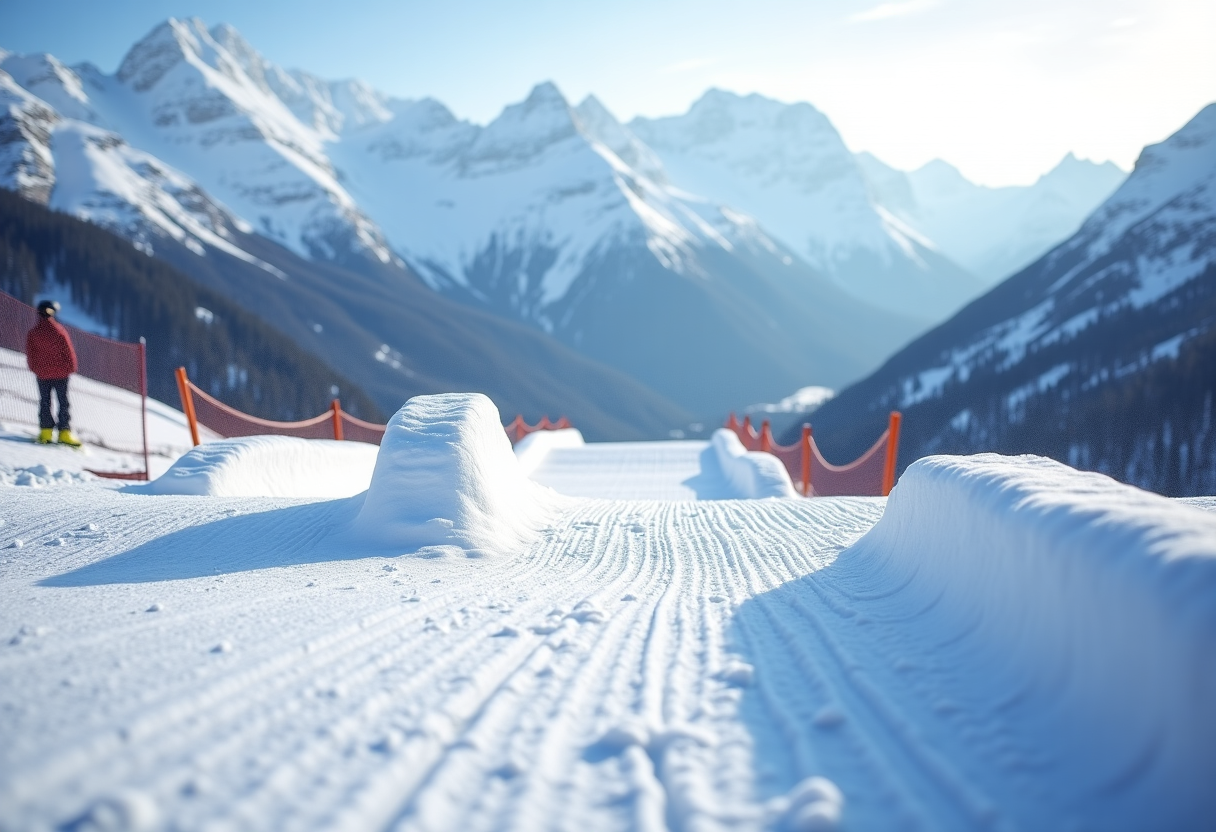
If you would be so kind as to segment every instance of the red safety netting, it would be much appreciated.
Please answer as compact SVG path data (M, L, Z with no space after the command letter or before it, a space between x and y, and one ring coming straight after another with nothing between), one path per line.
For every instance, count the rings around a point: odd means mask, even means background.
M177 372L183 408L190 421L204 426L223 438L258 435L285 435L313 439L337 439L379 444L383 438L387 426L361 420L343 411L335 399L329 412L298 422L283 422L263 419L242 412L225 404L207 393L188 379L182 367ZM527 425L518 415L511 424L503 427L514 444L531 432L547 429L552 430L572 427L570 421L564 417L553 423L546 415L536 426Z
M747 417L740 424L732 412L725 428L734 432L747 450L771 453L782 461L800 493L805 482L808 487L806 496L885 496L894 480L895 448L891 447L894 427L895 442L898 442L898 414L892 415L892 424L867 451L854 461L845 465L834 465L824 458L809 428L805 429L801 440L793 445L781 446L774 442L766 420L758 432ZM805 467L809 467L809 476L804 477Z
M380 425L364 421L348 414L344 411L340 411L340 417L342 421L342 433L344 439L375 444L380 444L386 430L387 425Z
M69 382L72 431L88 445L140 456L144 463L144 471L124 471L122 477L147 479L146 410L146 365L143 345L115 341L64 323L77 355L78 369ZM8 294L0 292L0 349L9 351L0 362L0 421L35 429L38 425L38 391L35 376L26 366L24 356L26 335L39 319L36 310Z
M518 444L526 435L542 430L556 430L569 428L573 425L564 415L555 422L551 421L546 414L536 425L528 425L520 414L516 417L505 429L513 445Z
M204 391L188 379L186 383L192 395L192 402L185 403L188 417L191 408L199 423L224 438L260 435L282 435L313 439L335 439L334 420L331 412L297 422L284 422L262 419L242 412L226 405Z

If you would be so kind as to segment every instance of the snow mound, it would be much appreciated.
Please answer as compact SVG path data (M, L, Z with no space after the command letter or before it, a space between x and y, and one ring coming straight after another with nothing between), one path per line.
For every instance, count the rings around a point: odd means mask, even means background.
M91 474L51 468L41 463L30 466L10 466L0 462L0 485L9 486L39 488L60 485L74 485L96 480Z
M747 451L734 432L719 428L712 437L712 444L717 456L723 476L741 498L749 499L799 497L784 465L772 454Z
M541 465L552 450L560 448L576 448L586 445L580 430L571 428L556 430L541 430L528 435L515 445L514 452L518 463L525 475L530 476Z
M369 488L351 525L351 532L360 542L401 552L441 546L458 546L473 554L499 553L525 547L548 522L562 500L556 493L529 480L517 460L501 424L499 411L488 397L475 393L420 396L412 398L389 420Z
M1117 795L1129 817L1140 817L1138 828L1176 828L1175 819L1216 816L1216 792L1210 786L1216 767L1216 515L1039 457L985 454L969 457L931 456L911 464L892 493L880 522L837 561L871 577L867 598L920 592L933 616L951 623L949 641L965 638L983 646L994 677L985 681L987 695L1026 710L1032 700L1065 717L1053 737L1053 753L1069 760L1079 789L1093 787ZM1083 783L1098 771L1113 768L1117 757L1118 770L1102 783Z
M160 477L145 485L131 487L126 490L138 493L163 495L252 496L336 498L350 497L367 489L376 463L377 447L367 443L274 436L253 436L209 442L193 448L181 457Z

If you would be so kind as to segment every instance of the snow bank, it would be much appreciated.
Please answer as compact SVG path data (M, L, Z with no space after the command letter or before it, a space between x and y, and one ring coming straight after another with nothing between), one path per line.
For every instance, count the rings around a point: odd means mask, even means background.
M752 499L771 497L799 497L784 465L776 457L766 453L748 452L734 433L725 429L718 429L711 439L723 476L741 498Z
M39 488L61 485L72 485L95 481L95 477L87 472L74 472L61 469L53 469L42 463L29 466L9 466L0 460L0 485Z
M305 439L281 436L255 436L208 442L193 448L182 456L160 477L145 485L129 487L128 491L147 494L340 498L353 496L368 488L377 459L377 446L361 442Z
M531 481L521 468L502 427L498 410L488 397L480 394L447 394L414 397L389 421L369 488L350 527L353 536L361 542L387 548L398 554L432 546L455 546L478 553L502 552L525 546L548 521L563 499L554 492Z
M573 448L585 446L584 438L579 430L572 428L558 430L541 430L528 435L515 445L514 452L519 465L526 476L531 476L542 463L552 450L560 448Z
M923 596L925 614L949 625L940 645L967 642L986 663L984 672L970 672L982 696L1006 702L1002 707L1058 715L1049 753L1066 761L1076 783L1072 791L1099 790L1123 828L1192 828L1187 819L1216 817L1216 625L1216 515L1041 458L987 454L970 457L928 457L910 465L889 498L883 518L837 562L867 576L866 597Z

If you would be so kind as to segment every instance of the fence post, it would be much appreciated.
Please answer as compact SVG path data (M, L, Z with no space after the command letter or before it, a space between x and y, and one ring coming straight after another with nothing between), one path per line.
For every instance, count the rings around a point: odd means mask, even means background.
M882 487L882 496L888 496L895 483L895 473L897 461L901 422L902 418L900 411L891 411L889 418L889 427Z
M771 451L772 438L771 433L770 421L766 418L762 423L759 439L759 450L766 453Z
M199 446L200 442L196 416L194 408L192 395L190 391L188 378L184 367L180 367L175 371L184 413L187 418L191 436L194 446Z
M335 440L343 440L343 429L341 419L341 411L339 399L334 399L331 404L333 432Z
M150 473L147 430L147 400L148 394L146 360L146 339L141 335L138 344L140 364L141 408L141 419L144 467L144 481L150 480Z
M804 423L802 427L801 452L801 461L802 465L801 478L801 483L802 493L804 497L811 497L810 491L811 473L810 469L811 461L811 443L812 429L810 423Z

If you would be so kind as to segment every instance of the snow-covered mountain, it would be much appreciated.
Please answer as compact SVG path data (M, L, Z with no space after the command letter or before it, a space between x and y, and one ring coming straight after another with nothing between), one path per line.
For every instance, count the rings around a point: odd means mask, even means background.
M1127 481L1173 493L1209 493L1216 488L1216 443L1211 422L1216 396L1216 104L1210 104L1165 142L1145 148L1126 182L1088 218L1074 236L894 356L878 372L845 391L816 414L816 436L834 445L842 458L869 444L891 408L905 410L903 462L927 453L990 450L1046 453L1076 466L1099 469Z
M806 102L789 105L755 94L744 96L711 89L683 115L656 119L637 118L628 124L631 131L657 153L674 184L688 191L708 195L755 218L771 234L855 297L889 310L917 316L926 321L939 320L982 291L982 284L938 251L934 244L872 198L862 170L827 117Z
M486 126L460 121L437 100L394 100L357 81L331 81L271 64L231 27L170 19L132 47L112 76L88 64L68 68L52 56L0 54L1 185L49 206L105 226L198 278L215 282L220 254L284 279L291 260L257 242L266 239L311 262L359 271L391 291L420 276L432 290L534 327L581 353L635 377L690 410L709 415L814 383L839 387L859 377L926 325L952 311L982 287L900 216L912 216L876 193L828 120L811 107L711 91L684 116L622 125L594 96L573 107L553 84L542 84Z
M87 65L69 68L50 56L0 55L14 136L4 187L122 233L148 253L166 253L180 269L215 275L207 253L219 251L282 277L282 260L252 241L259 235L315 262L349 266L393 285L417 273L436 291L534 326L579 351L635 377L693 410L712 414L743 401L766 399L813 379L838 386L864 373L925 323L852 298L739 211L671 187L659 157L592 98L572 108L553 84L542 84L485 127L458 120L438 102L392 100L355 81L329 82L266 62L233 28L171 19L134 46L111 77ZM185 262L160 240L181 244L202 258Z
M1127 175L1111 162L1099 164L1068 155L1053 169L1039 178L1033 185L990 188L973 184L950 164L937 159L912 172L898 171L865 152L856 155L875 202L935 243L938 249L990 285L1020 270L1075 233L1085 218L1122 184Z
M199 250L208 245L242 256L227 240L232 229L254 230L303 255L342 262L365 257L385 264L394 259L378 228L364 216L340 184L324 150L322 130L304 126L273 92L267 75L250 57L253 52L229 26L208 32L201 22L169 20L131 48L114 75L105 75L89 64L69 68L52 56L0 54L0 94L13 103L7 116L31 126L21 131L27 147L17 152L42 159L41 183L5 177L3 184L53 208L81 216L130 237L148 251L154 250L156 238L165 236ZM39 107L52 113L54 141L39 113ZM295 80L283 73L282 87Z
M530 322L595 359L625 370L694 410L708 414L753 397L738 395L740 388L780 390L779 381L849 379L875 363L918 328L917 321L884 312L848 295L770 236L754 220L727 207L671 187L659 158L592 97L573 108L554 85L546 82L483 128L461 121L432 99L398 105L394 119L345 136L332 154L356 200L382 222L386 236L434 289ZM736 391L720 396L725 378Z

